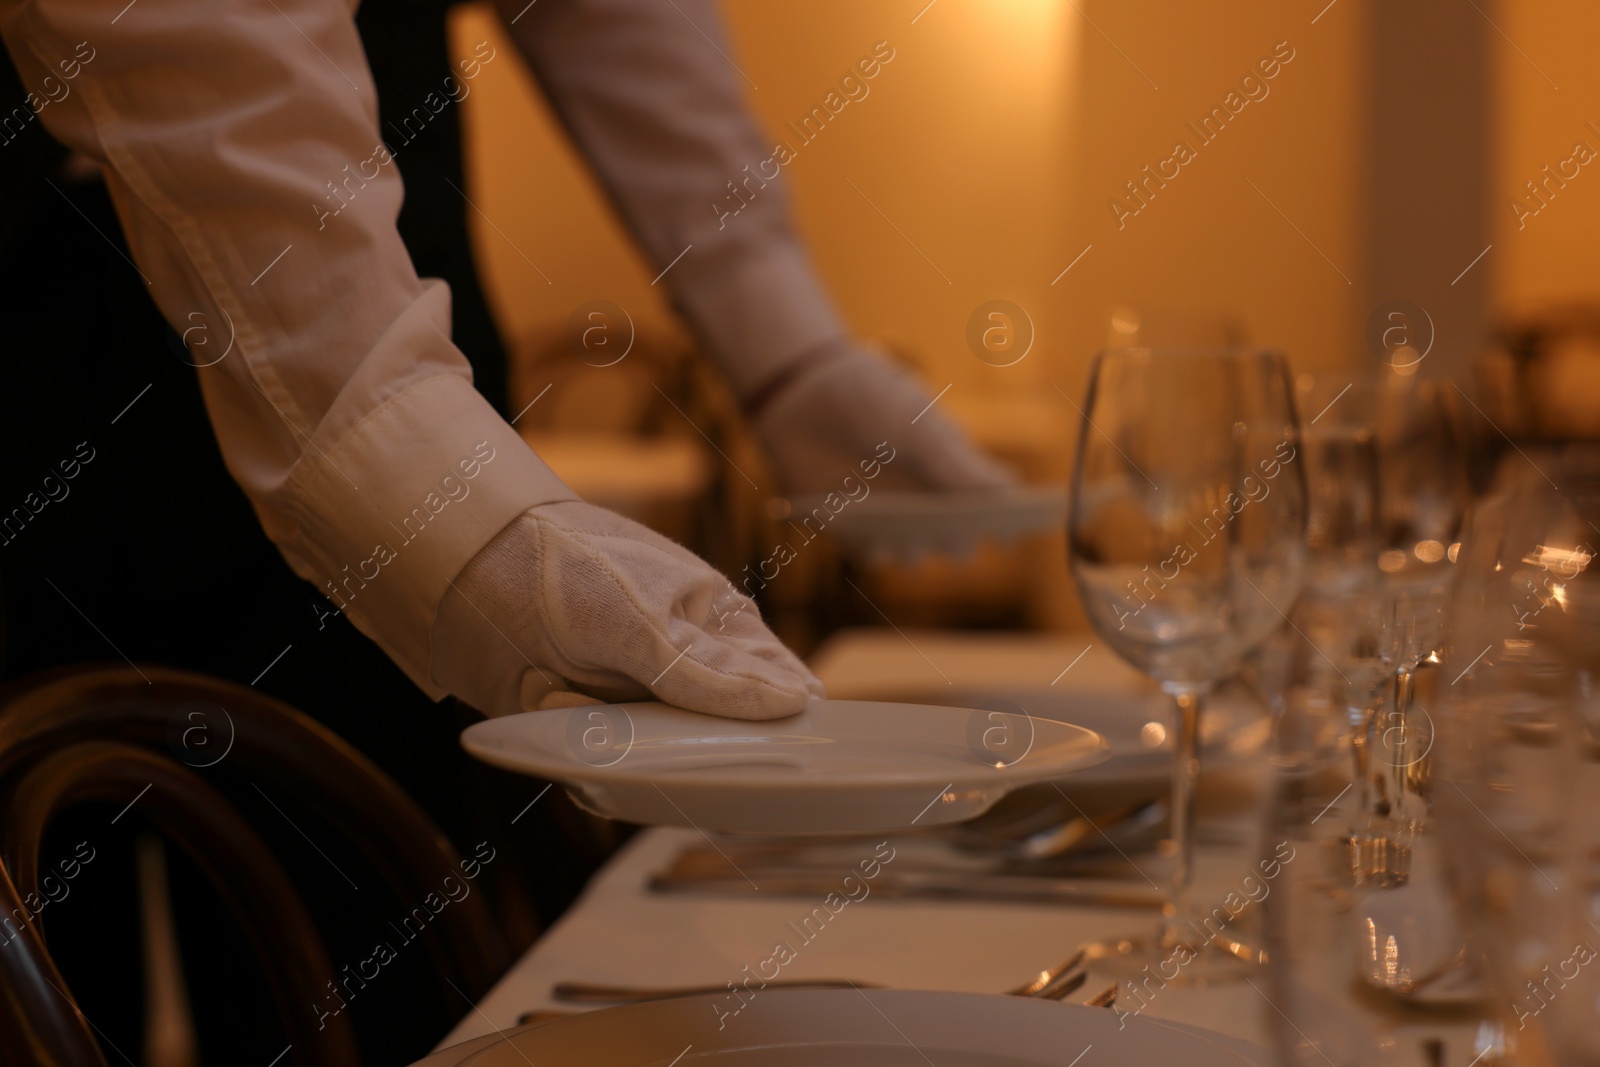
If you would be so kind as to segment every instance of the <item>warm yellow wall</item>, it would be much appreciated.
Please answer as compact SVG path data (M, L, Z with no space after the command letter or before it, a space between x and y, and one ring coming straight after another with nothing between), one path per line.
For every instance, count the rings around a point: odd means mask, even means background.
M478 209L469 218L491 305L508 340L515 341L551 328L560 329L575 308L592 299L608 299L625 306L642 328L671 322L660 292L647 284L653 276L622 232L580 160L563 136L490 5L486 2L457 7L451 28L453 51L465 56L477 42L488 40L496 49L494 60L483 67L462 107L468 147L468 191Z
M1234 0L1212 3L1145 0L1137 3L1097 3L1088 8L1103 33L1087 37L1080 76L1095 89L1085 94L1070 210L1075 244L1095 246L1061 284L1076 307L1070 343L1075 352L1091 349L1105 329L1096 314L1114 301L1199 315L1220 312L1240 316L1251 340L1284 348L1298 367L1326 367L1355 359L1350 349L1357 328L1353 303L1359 256L1357 160L1359 4L1344 0L1311 25L1321 4ZM1285 40L1295 55L1269 82L1266 98L1248 103L1215 140L1205 146L1187 126L1220 105L1257 63ZM1179 138L1196 149L1196 157L1119 230L1106 203L1146 166L1168 157Z
M913 24L921 4L839 0L774 5L770 0L731 0L725 5L740 66L758 86L748 99L769 131L809 111L877 41L886 40L897 50L863 101L854 105L788 168L803 231L850 324L861 334L896 337L948 369L961 388L999 374L968 354L963 339L967 317L977 304L998 296L1041 307L1049 280L1064 264L1060 216L1068 93L1066 73L1078 22L1049 0L939 1ZM473 197L503 235L478 218L476 223L495 307L509 333L519 335L562 322L575 305L598 296L615 299L647 323L660 322L665 309L640 260L593 191L485 6L463 10L454 28L458 46L489 37L508 59L486 67L464 107L473 144ZM898 235L862 194L905 232ZM550 276L548 284L522 256Z
M924 10L926 0L865 3L854 0L775 4L768 0L736 0L725 5L750 73L761 89L750 97L770 129L809 110L856 58L884 39L897 50L858 112L841 116L837 140L819 141L792 167L802 226L853 327L864 334L897 336L932 363L955 388L950 397L1026 377L1038 367L1030 357L1008 374L977 361L964 344L966 323L975 306L994 298L1008 298L1038 314L1049 279L1063 266L1060 189L1064 183L1069 61L1078 27L1052 0L942 0Z
M1502 308L1522 309L1582 298L1594 302L1600 292L1600 159L1580 168L1579 175L1551 197L1549 205L1518 228L1517 214L1510 206L1513 197L1535 207L1523 184L1540 178L1543 166L1557 167L1580 140L1600 154L1600 135L1585 124L1600 126L1600 68L1592 54L1600 35L1600 7L1587 0L1514 0L1492 9L1505 38L1495 34L1495 72L1500 107L1496 125L1499 145L1495 200L1491 217L1495 223L1494 246L1483 262L1494 274Z
M863 335L895 337L924 357L935 387L954 381L946 406L1028 441L1021 399L1056 441L1063 476L1078 416L1050 385L1081 399L1089 358L1104 341L1108 308L1123 303L1182 317L1226 312L1241 319L1253 341L1284 347L1299 368L1369 367L1362 337L1363 188L1364 43L1373 0L934 0L724 0L739 64L757 85L749 101L770 129L810 109L854 60L882 38L898 50L871 90L787 169L803 230L850 323ZM624 304L645 329L671 327L661 294L559 133L486 6L461 10L454 32L462 48L488 36L501 50L466 103L473 197L488 219L474 218L494 307L513 338L556 329L579 303L602 296ZM1600 5L1578 0L1478 0L1491 27L1497 107L1493 249L1479 266L1492 280L1497 308L1518 307L1594 295L1600 218L1600 174L1592 163L1520 232L1508 202L1541 167L1567 158L1579 139L1600 151L1600 69L1589 54L1600 35ZM1039 330L1035 351L1015 368L987 367L968 352L963 333L973 307L998 296L1023 304ZM1213 143L1201 145L1186 125L1211 110L1282 40L1296 55ZM1106 205L1143 166L1166 158L1182 137L1199 155L1120 231ZM853 181L936 266L931 266L849 184ZM1040 578L1065 603L1063 566ZM1050 281L1089 244L1092 249L1054 286Z
M1256 340L1284 345L1306 365L1337 362L1353 336L1349 285L1247 183L1252 180L1349 276L1356 268L1353 192L1356 46L1360 4L1345 0L1312 27L1313 5L1266 0L1083 2L1081 14L1063 0L939 0L912 24L924 0L813 0L804 4L727 0L739 64L759 87L749 98L770 129L810 108L854 59L883 38L898 50L865 101L850 110L790 167L802 227L851 324L864 335L896 335L931 361L959 409L962 394L1045 389L1055 380L1076 399L1112 303L1132 302L1160 309L1220 309L1242 315ZM495 40L506 60L488 66L464 108L474 141L474 199L501 232L477 222L496 309L513 335L560 323L577 303L599 296L614 298L647 322L665 315L645 269L592 190L486 10L469 8L456 25L460 41ZM1262 102L1253 104L1122 233L1112 223L1105 202L1146 163L1165 157L1187 121L1218 103L1253 63L1286 38L1297 51ZM1012 369L985 366L967 351L963 331L974 306L996 296L1017 301L1035 318L1039 339L1033 355ZM938 268L931 267L848 183L854 182ZM1095 247L1054 287L1049 283L1090 242Z
M1324 2L1137 0L1080 2L1093 27L1064 0L940 0L911 26L922 0L815 0L807 4L728 0L741 65L761 87L750 100L771 127L808 108L852 58L882 37L899 51L865 100L790 168L802 224L852 324L863 333L898 334L967 390L1058 380L1076 397L1111 303L1238 311L1257 341L1283 345L1301 365L1324 366L1360 358L1361 312L1336 269L1359 283L1359 142L1362 0L1340 0L1312 24ZM566 147L487 10L469 7L457 21L458 42L492 38L502 49L464 106L474 144L474 198L503 234L476 220L497 311L513 335L560 323L575 305L598 295L616 299L647 323L668 321L659 292ZM1600 68L1587 52L1600 37L1600 6L1569 0L1524 0L1491 7L1498 109L1494 248L1479 266L1494 277L1498 306L1517 307L1593 295L1600 222L1600 177L1590 165L1519 231L1510 202L1544 165L1565 160L1580 139L1599 152ZM1270 90L1119 233L1105 205L1144 164L1165 157L1173 140L1280 39L1297 51ZM1027 306L1040 328L1036 355L1008 371L985 367L968 354L961 335L972 306L997 295ZM948 286L847 184L859 185L951 279ZM1090 242L1095 247L1053 288L1048 281ZM1303 237L1249 183L1273 200ZM522 255L549 274L548 285Z

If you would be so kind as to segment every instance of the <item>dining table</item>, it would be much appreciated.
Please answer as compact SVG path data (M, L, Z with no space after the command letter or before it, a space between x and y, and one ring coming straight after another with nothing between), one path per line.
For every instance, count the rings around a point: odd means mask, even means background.
M719 887L664 891L651 883L685 848L737 849L740 841L707 835L690 828L659 827L640 830L599 871L578 900L445 1035L437 1048L512 1029L534 1012L545 1018L604 1006L567 1003L553 996L557 983L579 982L638 987L739 986L780 941L796 942L795 931L822 899L762 889L760 879L729 879ZM996 993L1015 987L1068 957L1084 942L1154 931L1159 913L1154 908L1002 899L909 899L870 893L842 909L782 967L782 979L834 979L901 989ZM837 634L809 660L833 697L886 699L898 692L925 692L931 687L1030 686L1073 694L1114 691L1149 697L1152 686L1087 634L979 634L862 629ZM1251 758L1202 772L1193 899L1205 909L1221 903L1273 852L1261 814L1270 752L1265 746ZM1260 967L1233 979L1206 985L1141 979L1137 996L1124 983L1114 1010L1204 1028L1269 1049L1275 1028L1294 1025L1275 1003L1268 968ZM1416 1063L1466 1066L1472 1059L1473 1027L1466 1022L1422 1018L1398 1024L1391 1036L1416 1049ZM1152 897L1165 887L1167 862L1157 849L1128 856L1126 887ZM896 855L916 864L954 848L940 832L885 837ZM1114 981L1090 968L1090 980L1069 999L1081 1003ZM1240 927L1260 937L1260 909L1253 906ZM877 839L862 842L863 858L873 854Z

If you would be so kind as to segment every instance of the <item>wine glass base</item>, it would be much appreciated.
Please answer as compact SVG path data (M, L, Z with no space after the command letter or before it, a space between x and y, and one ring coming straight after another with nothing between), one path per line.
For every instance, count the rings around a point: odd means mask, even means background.
M1250 942L1218 937L1203 941L1197 938L1191 941L1155 935L1137 935L1119 939L1088 943L1084 947L1088 967L1093 973L1117 980L1121 989L1118 1003L1131 996L1145 1001L1157 990L1169 985L1198 986L1236 982L1259 972L1267 962L1264 949Z

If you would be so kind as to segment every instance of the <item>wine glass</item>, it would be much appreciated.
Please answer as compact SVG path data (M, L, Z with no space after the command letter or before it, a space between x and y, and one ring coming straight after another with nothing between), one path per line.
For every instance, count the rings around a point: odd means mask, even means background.
M1389 746L1397 765L1404 766L1409 815L1390 819L1362 810L1347 755L1348 725L1342 699L1327 685L1320 653L1307 642L1294 643L1272 749L1261 869L1272 878L1264 900L1268 980L1259 985L1281 1067L1415 1067L1427 1063L1500 1067L1500 1060L1475 1057L1483 997L1481 970L1466 948L1466 925L1452 905L1451 880L1434 811L1438 791L1435 752L1441 731L1427 728L1438 702L1450 679L1435 664L1421 667L1409 698L1412 728ZM1371 830L1352 835L1353 825Z
M1600 580L1594 560L1600 539L1600 453L1591 445L1534 452L1504 470L1497 489L1478 511L1463 549L1446 654L1447 672L1458 679L1440 708L1440 787L1437 819L1472 944L1482 955L1503 1049L1527 1065L1600 1065L1600 865L1600 839L1592 815L1600 796L1595 681L1600 634Z
M1509 1062L1549 1067L1600 1063L1600 967L1594 967L1597 834L1586 814L1600 798L1592 722L1594 651L1600 644L1600 590L1591 566L1600 532L1545 479L1547 473L1563 485L1600 484L1573 464L1541 456L1475 510L1460 545L1439 654L1416 664L1412 687L1393 691L1399 741L1391 747L1392 789L1366 813L1350 813L1355 790L1338 751L1332 704L1310 670L1294 670L1277 730L1268 840L1293 855L1266 901L1272 1005L1281 1064L1346 1067L1433 1062L1499 1067ZM1342 824L1362 814L1369 831L1354 850Z
M1394 676L1394 609L1383 593L1382 573L1378 568L1381 503L1379 451L1374 416L1376 391L1370 381L1356 381L1345 375L1300 373L1295 380L1298 409L1310 416L1302 428L1302 461L1308 490L1306 590L1294 613L1297 631L1318 655L1294 661L1305 677L1299 680L1345 709L1357 813L1369 811L1373 730Z
M1387 870L1389 860L1407 856L1407 841L1423 831L1428 806L1414 788L1412 755L1417 737L1431 734L1425 703L1413 699L1420 674L1440 669L1446 610L1462 534L1473 502L1467 450L1455 401L1458 395L1447 382L1421 379L1393 370L1373 384L1372 412L1379 470L1377 569L1382 577L1374 594L1384 620L1380 645L1389 659L1392 682L1376 703L1368 727L1370 775L1356 793L1367 803L1357 810L1357 858L1367 876L1383 882L1405 873Z
M1343 375L1299 373L1295 380L1297 408L1310 419L1302 424L1303 462L1307 487L1307 592L1333 602L1352 590L1369 588L1376 574L1379 526L1379 455L1373 418L1374 392L1370 385Z
M1342 693L1349 721L1349 746L1353 770L1349 824L1357 867L1370 862L1369 877L1382 881L1404 873L1386 869L1385 863L1405 857L1404 839L1417 830L1424 811L1408 780L1413 735L1427 734L1428 723L1408 721L1419 672L1438 668L1446 597L1472 493L1454 394L1445 384L1393 370L1372 379L1301 374L1296 383L1302 410L1313 413L1304 430L1304 462L1310 491L1308 592L1297 623L1326 659L1331 689Z
M1231 936L1222 937L1191 910L1194 796L1199 767L1198 733L1204 702L1213 685L1237 671L1244 657L1281 627L1303 581L1306 492L1299 456L1299 430L1286 362L1279 352L1237 349L1127 349L1102 352L1094 362L1079 436L1068 530L1070 568L1092 627L1120 656L1158 682L1172 698L1174 753L1171 814L1175 852L1170 892L1157 936L1096 946L1101 955L1221 962L1219 950L1254 962L1256 953Z
M1454 389L1442 381L1420 380L1391 372L1376 384L1373 415L1380 471L1379 527L1380 546L1379 567L1387 575L1401 577L1442 597L1450 585L1450 547L1457 542L1467 519L1472 493L1467 461L1468 451Z
M1396 605L1399 649L1398 678L1404 687L1408 670L1426 660L1437 662L1443 631L1444 606L1451 586L1454 559L1469 513L1472 495L1465 443L1453 393L1444 382L1419 380L1393 372L1377 384L1374 415L1379 468L1378 565Z

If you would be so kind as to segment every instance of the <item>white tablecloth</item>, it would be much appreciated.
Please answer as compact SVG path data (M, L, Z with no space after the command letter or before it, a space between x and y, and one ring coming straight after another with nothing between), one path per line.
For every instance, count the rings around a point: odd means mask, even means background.
M799 924L822 899L651 893L646 882L684 847L705 842L694 830L656 829L642 832L599 873L578 902L453 1029L439 1047L515 1026L520 1015L534 1009L573 1009L548 997L553 983L569 980L648 986L737 982L772 954L776 941L797 941L788 924ZM996 992L1018 985L1090 940L1154 929L1156 915L1148 910L1074 908L1061 906L893 900L870 897L847 906L783 968L783 978L846 978L911 989ZM897 635L891 632L854 635L830 644L815 661L832 694L886 697L900 681L922 688L941 671L956 685L980 682L1047 685L1091 640L1080 635L1013 636ZM1256 870L1261 852L1257 795L1262 766L1211 776L1203 787L1195 899L1216 904ZM1265 978L1257 975L1254 985L1238 981L1208 986L1170 984L1150 997L1145 1013L1266 1045L1274 1010L1265 1000ZM1139 687L1145 683L1098 646L1056 682L1057 687ZM1164 884L1162 860L1137 858L1155 884ZM1112 981L1095 975L1075 997L1083 999Z
M693 830L659 829L641 833L598 875L581 900L509 972L445 1040L440 1047L515 1025L520 1014L535 1008L572 1008L548 998L553 982L571 980L643 985L714 984L743 980L743 970L771 957L775 941L797 942L787 923L799 924L822 901L783 896L764 899L650 893L644 886L651 872L665 866L682 846L704 842ZM840 977L906 988L993 992L1013 987L1069 955L1083 941L1104 935L1153 929L1153 911L879 900L870 897L847 906L783 970L783 978ZM1152 1001L1151 1014L1214 1029L1257 1042L1265 1042L1260 997L1246 984L1204 988L1170 986ZM1246 849L1207 848L1203 860L1206 883L1237 881L1253 861ZM1081 991L1085 996L1110 983L1102 979Z

